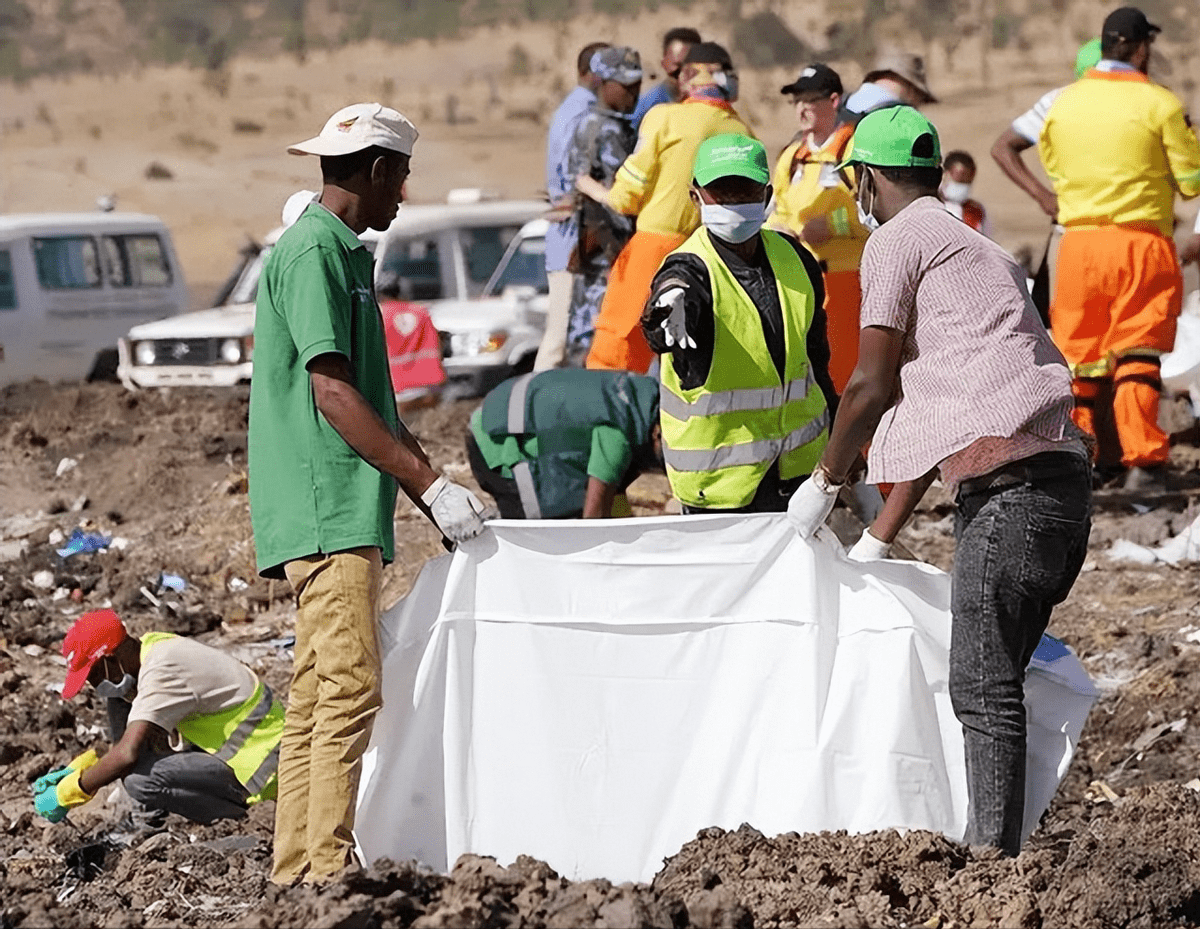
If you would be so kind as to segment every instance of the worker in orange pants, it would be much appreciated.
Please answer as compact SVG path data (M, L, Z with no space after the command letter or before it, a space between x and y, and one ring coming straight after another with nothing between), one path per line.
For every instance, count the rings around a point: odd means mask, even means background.
M1097 424L1096 402L1111 389L1113 414L1121 449L1121 464L1128 468L1153 468L1166 464L1170 441L1157 422L1161 383L1158 358L1173 348L1177 319L1182 307L1183 281L1173 243L1156 229L1110 225L1094 227L1068 227L1061 244L1057 288L1050 312L1052 333L1074 374L1075 423L1095 437Z
M646 342L641 330L641 316L654 277L665 258L686 240L686 236L637 231L618 255L611 269L607 287L596 322L595 336L586 366L591 369L625 370L645 374L656 356Z

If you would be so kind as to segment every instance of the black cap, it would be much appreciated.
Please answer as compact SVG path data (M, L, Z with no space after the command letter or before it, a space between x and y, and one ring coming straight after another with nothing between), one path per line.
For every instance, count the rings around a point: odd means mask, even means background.
M1142 11L1134 7L1123 7L1115 10L1106 17L1102 29L1102 35L1115 36L1129 41L1138 42L1148 39L1162 31L1160 27L1149 22Z
M698 63L719 65L727 69L732 69L732 60L727 50L719 44L714 42L700 42L691 46L684 59L684 63Z
M823 96L828 96L835 93L841 95L843 91L843 86L838 73L823 63L815 63L805 67L794 82L781 88L781 94L819 93Z

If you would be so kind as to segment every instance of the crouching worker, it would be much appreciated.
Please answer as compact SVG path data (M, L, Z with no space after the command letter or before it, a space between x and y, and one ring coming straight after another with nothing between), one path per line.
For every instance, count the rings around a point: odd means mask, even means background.
M666 467L672 490L687 512L784 512L791 494L814 469L828 438L829 421L837 399L828 371L829 360L822 275L816 260L802 245L763 227L770 174L763 144L740 134L723 134L707 139L696 152L692 196L700 210L702 225L683 245L667 256L654 279L641 322L649 346L661 355L661 419Z
M511 379L494 388L471 418L466 444L471 470L481 487L495 498L503 519L590 518L630 515L624 491L641 472L663 469L659 424L659 389L656 379L619 371L576 369L555 369Z
M107 702L114 746L100 758L93 750L80 755L67 767L46 774L33 783L36 811L51 822L60 822L71 808L86 803L100 788L121 779L129 796L149 810L168 811L200 823L245 816L249 805L275 796L279 745L284 723L284 707L250 669L222 652L194 640L154 631L139 639L131 636L113 610L102 610L83 615L68 632L62 647L69 666L62 693L64 699L72 699L87 681Z

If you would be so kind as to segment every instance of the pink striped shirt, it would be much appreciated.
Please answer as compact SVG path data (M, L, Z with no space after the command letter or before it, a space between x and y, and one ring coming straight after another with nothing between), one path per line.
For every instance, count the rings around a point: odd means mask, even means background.
M982 438L1021 439L1006 445L1018 459L1026 447L1060 446L1072 451L1084 449L1070 417L1072 403L1069 369L1039 319L1026 289L1024 271L1001 247L950 215L938 199L926 197L913 202L869 237L861 264L861 327L885 326L904 333L894 404L883 416L869 450L869 480L874 483L914 480ZM972 475L954 468L954 483Z

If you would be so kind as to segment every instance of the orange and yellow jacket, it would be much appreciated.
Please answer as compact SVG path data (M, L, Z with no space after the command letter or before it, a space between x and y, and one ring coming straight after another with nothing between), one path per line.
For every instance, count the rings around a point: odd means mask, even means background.
M1058 221L1065 226L1131 225L1156 229L1168 238L1173 235L1175 194L1188 198L1200 195L1200 142L1185 118L1181 102L1170 91L1149 81L1141 72L1091 70L1077 82L1065 88L1049 110L1039 142L1039 154L1058 197Z
M805 141L794 141L785 148L777 163L773 179L775 209L768 221L770 227L800 237L804 223L822 216L827 218L833 238L821 244L804 243L831 272L857 271L869 232L858 220L854 189L847 184L853 180L835 169L842 160L855 128L853 124L843 124L837 128L824 145L814 152Z
M730 104L706 99L695 99L677 103L660 104L648 110L641 124L636 148L618 170L606 203L616 212L637 216L637 231L688 237L700 224L699 212L689 195L696 152L703 140L730 132L755 137Z

